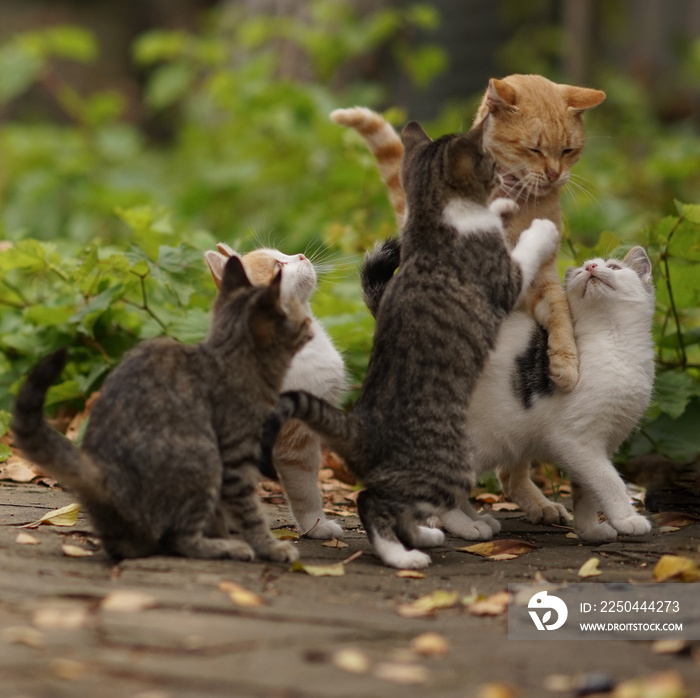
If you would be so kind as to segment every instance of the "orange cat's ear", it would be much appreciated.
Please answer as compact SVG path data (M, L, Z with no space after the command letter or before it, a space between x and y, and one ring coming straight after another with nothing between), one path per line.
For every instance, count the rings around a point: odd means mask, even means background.
M219 242L217 245L217 251L227 258L236 255L235 251L231 247L225 243Z
M401 133L401 139L405 149L410 150L418 145L431 142L431 139L417 122L409 122L403 129Z
M572 86L565 86L565 97L569 111L577 114L597 106L605 100L606 96L605 92L595 89Z
M234 256L226 260L221 278L220 287L222 293L228 293L242 287L251 287L252 285L249 280L244 269L242 262L238 256Z
M517 111L517 94L515 89L508 83L504 80L491 78L485 96L485 103L489 112L504 111Z

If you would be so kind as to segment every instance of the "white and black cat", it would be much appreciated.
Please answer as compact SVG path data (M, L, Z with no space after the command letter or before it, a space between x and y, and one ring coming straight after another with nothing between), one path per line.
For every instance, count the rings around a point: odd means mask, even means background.
M610 458L635 427L650 402L654 378L654 350L651 327L655 303L650 260L642 247L633 247L622 261L593 259L567 271L564 286L572 314L580 361L580 379L570 394L556 389L549 375L546 333L529 314L514 312L502 324L497 343L474 390L467 416L468 431L476 469L481 471L499 466L499 475L513 498L525 511L550 504L521 468L512 467L523 461L542 460L559 463L567 469L576 487L574 499L574 527L580 539L588 541L610 540L619 535L643 535L651 530L650 522L631 507L622 481ZM463 512L453 512L441 518L445 528L459 536L465 517L475 521L485 539L500 528L493 517L477 517L468 505ZM606 522L599 523L598 511L605 513Z

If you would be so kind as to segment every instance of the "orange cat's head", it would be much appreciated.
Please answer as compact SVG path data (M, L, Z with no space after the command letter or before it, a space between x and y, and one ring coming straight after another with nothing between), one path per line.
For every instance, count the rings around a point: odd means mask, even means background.
M532 200L559 188L568 181L571 167L578 160L585 142L585 130L581 116L584 111L600 104L605 98L605 93L599 90L553 83L542 76L515 74L502 79L491 79L476 116L475 125L485 121L484 145L495 157L503 182L500 195L517 200Z

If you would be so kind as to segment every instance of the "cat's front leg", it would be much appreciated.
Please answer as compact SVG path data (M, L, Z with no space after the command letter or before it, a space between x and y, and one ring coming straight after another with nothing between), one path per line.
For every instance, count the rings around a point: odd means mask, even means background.
M565 507L561 504L553 502L546 498L530 477L530 464L527 460L511 465L499 465L496 470L504 495L520 507L528 520L534 523L555 524L564 524L569 522L571 517Z
M234 524L258 557L273 561L290 563L298 559L298 549L290 542L275 539L270 532L265 514L257 492L257 484L259 477L259 470L253 460L235 463L225 462L224 468L221 498L232 518Z
M494 534L500 532L500 524L495 518L489 515L479 515L473 508L467 498L459 507L440 514L440 519L443 526L448 532L457 537L469 540L490 540Z
M319 438L298 420L292 420L283 427L277 440L273 455L275 468L280 478L288 502L301 533L313 539L341 539L344 534L343 528L335 521L327 517L323 510L323 503L318 481L318 476L321 460L321 446Z
M651 523L647 518L637 513L630 503L622 480L607 456L600 454L590 454L584 446L580 453L567 458L567 465L571 471L573 481L579 485L582 491L577 493L574 505L574 530L583 541L611 540L611 528L618 534L636 536L648 534L651 530ZM607 524L601 525L598 520L599 509L605 515Z
M527 303L531 313L548 332L548 351L550 376L555 385L564 392L571 392L578 382L579 372L578 354L574 334L573 324L567 299L556 268L556 259L551 264L544 266L528 292Z
M517 243L510 254L512 258L520 267L522 274L522 292L526 291L539 273L542 267L555 263L560 239L559 233L555 225L552 221L544 219L535 219L529 227L521 233Z

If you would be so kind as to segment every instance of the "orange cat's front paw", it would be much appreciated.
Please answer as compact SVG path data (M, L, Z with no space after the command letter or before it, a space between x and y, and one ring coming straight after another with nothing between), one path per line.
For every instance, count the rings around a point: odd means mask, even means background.
M565 392L571 392L575 387L579 379L578 362L576 357L562 352L549 352L550 376L556 387Z

